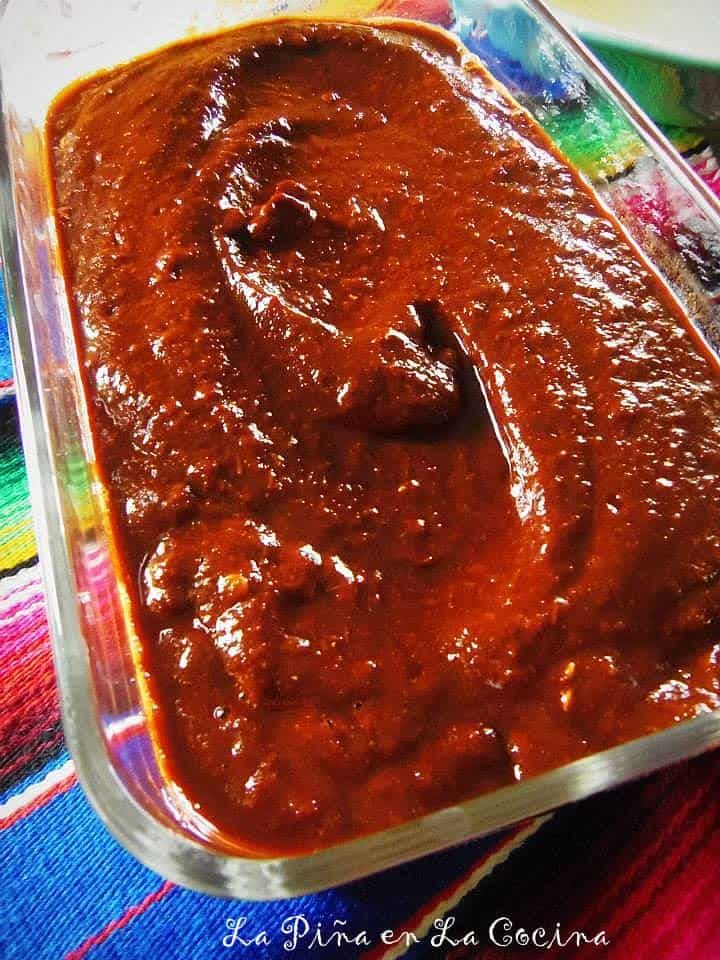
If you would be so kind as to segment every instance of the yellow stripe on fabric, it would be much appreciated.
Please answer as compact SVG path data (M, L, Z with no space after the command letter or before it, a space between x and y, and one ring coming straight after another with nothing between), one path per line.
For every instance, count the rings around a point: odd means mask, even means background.
M4 570L11 569L25 563L35 555L36 547L31 516L29 493L24 462L18 437L8 437L0 452L0 573Z
M6 570L13 569L26 563L36 555L36 545L31 518L28 516L25 520L17 524L13 528L5 529L0 533L0 575Z

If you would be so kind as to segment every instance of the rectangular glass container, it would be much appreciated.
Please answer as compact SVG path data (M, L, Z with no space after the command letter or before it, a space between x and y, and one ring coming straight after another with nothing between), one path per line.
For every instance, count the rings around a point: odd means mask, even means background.
M80 779L97 812L119 841L149 867L181 884L219 895L257 899L286 897L333 886L496 830L720 744L720 710L391 829L306 855L260 859L233 852L186 808L178 791L160 775L139 694L121 586L113 575L112 542L104 508L104 495L94 469L94 455L43 165L43 124L52 97L74 79L182 37L272 15L307 14L346 18L379 14L408 16L451 27L549 131L682 301L691 318L716 351L720 342L720 203L591 55L535 0L458 0L452 8L439 0L157 0L0 0L0 53L3 123L0 133L0 216L2 245L21 420L67 740Z

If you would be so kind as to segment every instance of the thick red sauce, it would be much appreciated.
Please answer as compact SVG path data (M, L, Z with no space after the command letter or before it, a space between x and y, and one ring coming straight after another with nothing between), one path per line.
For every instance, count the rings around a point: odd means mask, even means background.
M415 27L280 21L178 45L80 83L55 103L48 126L59 225L99 460L107 485L167 769L199 811L224 833L257 850L307 850L404 820L720 706L720 380L717 366L668 292L537 125L444 35Z

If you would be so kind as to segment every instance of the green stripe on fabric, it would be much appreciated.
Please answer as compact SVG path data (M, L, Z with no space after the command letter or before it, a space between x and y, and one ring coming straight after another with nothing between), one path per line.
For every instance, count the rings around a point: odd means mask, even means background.
M633 165L640 156L647 152L643 143L618 109L607 99L593 95L589 101L570 108L549 108L547 114L539 118L545 130L570 161L578 167L593 181L615 177Z
M0 570L17 567L24 564L36 554L36 548L31 515L28 483L19 435L16 411L13 404L8 403L0 416Z

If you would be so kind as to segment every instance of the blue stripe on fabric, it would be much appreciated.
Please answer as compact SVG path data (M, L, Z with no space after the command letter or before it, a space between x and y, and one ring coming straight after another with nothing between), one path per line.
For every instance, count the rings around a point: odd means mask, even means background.
M10 380L13 376L9 338L7 324L7 318L4 285L2 273L0 268L0 381Z
M260 960L279 960L280 956L317 957L319 950L308 950L306 937L292 953L283 950L282 920L303 913L313 929L321 920L326 940L332 930L332 919L347 920L344 930L354 935L365 929L374 946L382 929L399 927L470 868L498 841L491 837L322 894L268 903L221 900L178 888L90 952L96 959L141 960L158 955L165 960L237 956ZM101 931L161 885L160 877L140 865L111 838L89 807L78 785L2 833L0 856L1 891L0 955L7 960L23 960L30 955L39 960L56 960ZM266 928L272 943L268 946L226 948L222 942L228 931L226 920L247 917L246 931L253 936ZM351 960L368 948L331 944L320 952L324 960Z
M143 867L113 840L91 810L80 788L76 785L70 791L55 798L47 805L3 832L0 845L0 917L0 956L6 960L57 960L157 888L161 882L157 875ZM137 953L145 959L150 955Z
M401 930L404 923L472 867L499 839L495 837L463 846L324 893L289 900L260 903L216 899L178 888L89 952L89 960L144 960L148 957L161 957L165 960L278 960L291 957L297 960L354 960L378 944L380 933L387 929ZM324 940L328 941L333 929L341 929L354 936L366 929L370 946L331 943L323 947L309 948L310 935L299 940L294 950L285 950L283 944L291 935L282 932L283 921L303 914L313 932L321 922ZM271 943L244 946L237 942L231 947L223 945L223 938L229 935L228 920L235 921L243 917L248 920L240 934L250 941L265 930ZM332 928L333 919L347 921L345 926Z

